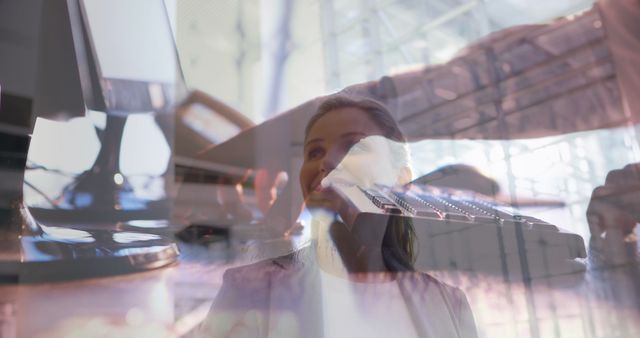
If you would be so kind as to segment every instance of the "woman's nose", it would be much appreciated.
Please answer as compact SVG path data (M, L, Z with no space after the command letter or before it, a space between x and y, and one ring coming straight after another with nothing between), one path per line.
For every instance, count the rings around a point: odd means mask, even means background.
M329 158L325 158L322 162L320 167L321 173L322 171L325 175L329 173L333 170L335 169L336 165L333 160Z
M325 175L336 169L343 156L342 156L336 152L328 152L323 158L321 162L321 166L320 168L321 170Z

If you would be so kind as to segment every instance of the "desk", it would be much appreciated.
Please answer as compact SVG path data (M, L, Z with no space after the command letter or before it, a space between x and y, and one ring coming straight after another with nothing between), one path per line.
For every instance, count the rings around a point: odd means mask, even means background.
M479 332L480 337L637 337L640 332L640 265L634 263L612 267L597 266L588 261L586 272L543 278L533 279L530 284L505 282L502 278L447 272L436 272L432 274L443 281L461 287L465 292L471 305Z
M171 337L192 336L188 333L203 320L220 287L224 271L229 267L246 264L253 260L279 255L291 250L291 241L278 240L248 241L234 242L230 253L226 243L218 242L207 246L179 243L181 254L179 263L171 267L140 273L110 277L44 284L22 285L0 285L0 338L29 337L101 337L108 328L113 332L109 337Z
M271 240L234 242L230 253L225 243L214 243L208 247L179 243L182 254L179 264L163 269L135 274L105 278L36 285L0 285L0 337L84 337L101 336L110 327L114 337L194 337L192 330L207 315L210 305L220 288L223 274L227 268L260 259L261 255L276 256L302 244L299 237L292 240ZM586 272L534 279L529 283L504 281L501 277L452 271L431 271L432 275L444 282L457 286L464 290L471 305L480 337L636 337L640 334L640 263L636 262L617 266L603 266L590 259Z

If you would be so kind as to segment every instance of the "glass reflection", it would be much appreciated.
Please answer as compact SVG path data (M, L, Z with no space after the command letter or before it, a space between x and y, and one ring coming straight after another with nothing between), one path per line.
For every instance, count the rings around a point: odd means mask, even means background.
M188 150L208 161L215 174L190 184L204 189L186 195L183 221L198 225L176 271L176 300L154 295L150 307L127 305L118 318L102 312L122 299L122 290L142 296L128 283L139 276L124 276L122 285L107 293L102 286L113 281L101 281L82 296L76 287L47 286L46 292L5 292L0 298L0 335L16 336L16 312L20 325L47 336L92 335L177 336L191 330L209 309L210 298L217 297L198 333L205 336L335 337L339 336L640 337L640 277L637 240L640 217L640 147L638 143L640 8L636 0L541 0L447 1L381 0L238 2L166 0L178 7L175 33L189 87L199 88L238 109L252 121L272 120L256 127L227 119L215 109L194 103L182 118L204 140L202 148ZM25 195L31 206L60 206L59 192L74 179L49 169L91 165L92 156L56 150L34 138L36 149ZM121 257L163 252L158 236L116 231L94 238L92 232L45 226L46 237L73 244L63 254L77 255L94 249L97 257L107 250L81 244L105 241L123 247L110 254ZM150 198L165 194L165 181L144 175L126 178ZM558 240L556 225L584 238L588 252ZM138 220L120 224L117 231L166 227L171 222ZM160 323L147 316L154 308L180 312L177 316ZM29 307L2 298L23 293L32 297ZM46 242L22 240L47 252L58 254ZM134 158L136 146L123 152L128 161L144 164L145 158ZM55 311L62 304L71 304L78 317ZM227 165L251 167L220 177ZM225 156L204 156L211 149L227 149ZM126 245L139 241L150 244L143 251ZM98 305L95 313L87 314L84 300ZM146 140L145 127L134 131L137 141ZM185 315L197 305L202 311L195 319ZM397 201L394 196L422 201L420 205ZM38 166L60 157L65 165ZM301 208L304 219L302 225L293 223ZM341 94L317 98L343 87ZM364 194L383 193L390 201ZM523 230L546 229L532 236ZM505 244L506 237L523 246ZM85 141L96 141L70 130ZM423 240L434 232L438 240ZM413 219L398 217L412 212ZM242 238L226 241L229 234ZM257 260L253 265L230 268Z
M42 226L43 230L49 235L53 238L57 240L64 241L72 243L90 243L95 242L95 239L89 232L75 229L58 227L52 227Z
M339 115L320 111L332 96L311 100L278 116L255 143L256 154L289 146L293 148L259 164L273 171L284 170L296 181L289 154L301 153L299 178L312 238L310 246L293 254L228 271L221 291L204 326L203 333L245 334L249 336L314 334L328 336L363 334L362 317L376 318L376 302L392 307L399 333L423 335L427 332L405 318L415 313L387 282L404 280L400 275L420 276L412 270L426 271L465 290L472 303L481 336L568 336L574 328L586 335L633 335L638 325L615 325L638 315L637 290L637 267L628 264L637 258L636 226L637 182L637 98L629 93L637 88L638 5L628 1L598 1L593 8L581 12L591 1L558 4L544 3L524 11L515 10L524 4L509 1L441 4L436 11L430 3L397 2L385 7L372 0L366 4L346 2L323 4L323 51L325 76L289 72L290 82L268 90L272 93L287 92L287 107L344 86L343 94L376 99L390 108L393 124L405 135L399 140L362 115L341 106ZM394 221L356 226L359 213L342 193L350 194L350 188L402 187L385 191L402 194L412 170L421 178L416 183L476 191L501 223L491 231L476 231L461 242L451 242L457 235L412 248L406 238L424 236L424 231L438 226L410 223L395 225L406 236L393 237ZM448 196L431 200L452 219L483 217L453 208L478 202L443 190ZM314 63L312 42L291 50L277 65L290 69ZM407 171L390 146L407 139L417 166ZM548 13L575 14L538 25ZM426 257L439 259L437 269L421 265ZM301 130L307 123L305 132L281 138L280 131ZM308 40L308 35L283 35L291 41ZM294 211L298 208L294 197L283 195ZM312 304L317 310L298 310L299 303ZM521 207L537 216L531 219L517 212ZM449 318L459 324L465 321L454 312ZM449 337L445 318L439 332ZM624 266L619 273L598 269ZM588 262L583 238L590 239ZM616 315L610 321L602 316L610 310ZM621 311L617 305L626 303L632 311ZM441 257L456 256L456 265ZM511 238L516 246L505 245L505 238ZM484 255L494 249L501 257ZM305 11L288 13L299 18ZM302 82L304 90L291 90ZM434 189L421 187L423 195Z
M124 232L118 232L113 234L113 240L118 243L124 244L133 243L139 241L144 241L157 240L161 239L161 236L153 234L144 233Z

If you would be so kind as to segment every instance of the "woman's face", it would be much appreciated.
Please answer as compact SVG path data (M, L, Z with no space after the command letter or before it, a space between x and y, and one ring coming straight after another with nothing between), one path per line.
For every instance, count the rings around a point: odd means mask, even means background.
M338 177L344 180L357 180L363 177L374 176L380 176L388 173L391 167L391 159L389 147L384 143L383 132L368 116L366 112L358 108L340 108L327 113L314 124L306 137L304 147L304 160L300 174L300 180L303 196L308 206L321 205L336 210L331 202L335 200L332 196L332 192L321 185L322 180L333 171L332 177ZM370 136L381 136L376 138L369 138L362 143L361 140ZM344 157L349 153L348 159ZM352 147L357 144L357 149Z

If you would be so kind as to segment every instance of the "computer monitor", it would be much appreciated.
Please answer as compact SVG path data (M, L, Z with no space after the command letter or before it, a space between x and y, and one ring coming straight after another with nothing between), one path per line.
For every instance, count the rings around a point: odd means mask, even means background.
M122 224L117 227L106 227L102 224L80 225L68 223L44 225L35 219L24 203L22 189L31 129L36 116L50 118L81 116L89 109L101 111L107 114L107 123L102 138L102 150L92 171L101 175L84 175L85 186L94 188L95 197L113 193L109 189L123 187L100 181L107 178L112 183L114 173L108 170L119 170L117 159L125 116L136 113L168 114L180 95L183 85L168 19L162 0L125 1L76 0L0 1L4 13L28 12L30 19L6 20L5 32L16 32L15 36L0 36L0 42L17 42L17 46L31 42L27 58L11 51L1 54L0 76L8 69L28 76L30 69L36 69L30 89L20 92L12 77L0 78L3 93L0 108L0 173L3 183L0 187L0 282L35 282L126 273L161 267L175 262L178 252L174 240L161 233L150 233L146 227ZM108 221L108 215L92 210L94 221ZM167 67L155 72L149 67L140 66L144 61ZM38 35L29 28L39 23ZM105 210L115 210L121 206L112 204ZM29 115L13 118L20 113Z
M171 212L167 197L156 200L148 200L138 197L128 182L126 175L120 174L120 149L126 118L132 114L152 114L165 121L161 116L172 112L177 102L187 96L168 16L163 0L153 0L132 2L124 0L105 1L95 0L66 1L65 8L54 8L56 4L44 4L48 13L59 11L57 16L43 18L43 25L57 27L43 33L42 47L47 53L41 53L39 77L35 101L35 111L39 116L62 115L76 116L88 109L104 112L106 116L106 127L102 130L97 130L102 146L93 167L87 170L63 191L62 201L55 210L47 207L32 208L37 217L60 221L92 221L97 213L114 221L119 220L149 218L167 218ZM163 125L167 141L171 142L173 133L170 125ZM62 19L66 13L68 24L53 21ZM68 50L75 51L74 59L68 58ZM54 85L64 78L69 85ZM167 166L169 177L172 166Z

